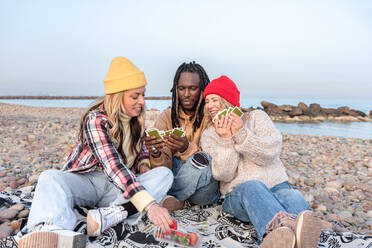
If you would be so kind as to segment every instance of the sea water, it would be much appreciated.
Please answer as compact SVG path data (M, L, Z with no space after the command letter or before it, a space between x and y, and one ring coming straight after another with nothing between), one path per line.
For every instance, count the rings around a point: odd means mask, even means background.
M317 135L338 137L353 138L372 139L372 122L352 122L348 123L330 122L322 122L320 123L275 123L276 127L284 134L300 134ZM360 99L307 99L285 98L260 98L241 96L241 106L247 108L251 106L254 107L261 107L261 101L264 100L279 105L287 104L290 105L296 105L300 102L310 105L312 103L318 103L324 108L336 108L344 106L348 106L352 109L360 110L367 114L372 110L372 100ZM0 102L30 106L47 107L78 107L85 108L92 104L95 100L42 100L14 99L8 100L1 99ZM171 100L147 100L146 103L147 109L153 109L164 110L171 105Z

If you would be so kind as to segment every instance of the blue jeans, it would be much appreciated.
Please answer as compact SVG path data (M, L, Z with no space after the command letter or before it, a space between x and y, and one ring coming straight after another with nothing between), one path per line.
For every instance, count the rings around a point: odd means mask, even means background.
M108 179L104 172L94 171L80 174L76 173L72 173L56 170L46 170L40 176L36 188L26 228L26 230L31 230L32 227L41 222L46 222L68 230L72 230L76 224L77 218L73 210L75 206L87 207L92 208L96 206L101 207L107 207L111 205L120 205L129 201L122 196L122 192ZM159 203L165 196L172 184L173 180L172 172L167 167L158 167L138 176L137 178L149 193ZM141 213L127 219L124 221L132 225L141 217Z
M238 186L231 192L226 195L224 202L222 206L223 210L233 215L243 221L250 221L254 226L260 238L261 238L265 232L267 223L273 218L275 214L281 211L293 214L298 214L303 211L309 209L309 205L308 205L300 191L293 189L287 181L276 185L270 189L267 188L265 184L257 180L250 180Z
M174 179L173 184L168 194L174 196L180 201L188 200L191 204L206 205L216 203L220 196L219 186L218 182L213 179L211 171L211 166L208 166L202 169L198 169L191 164L192 155L183 163L179 158L173 158L172 170L174 175ZM211 164L211 159L208 155L209 164Z

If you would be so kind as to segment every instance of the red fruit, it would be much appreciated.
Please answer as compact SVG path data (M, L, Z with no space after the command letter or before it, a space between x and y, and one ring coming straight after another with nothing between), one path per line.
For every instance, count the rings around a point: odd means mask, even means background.
M177 230L177 221L175 220L172 221L174 222L170 225L170 229L175 230Z
M191 233L190 236L190 245L193 246L196 244L198 238L196 234L197 233Z

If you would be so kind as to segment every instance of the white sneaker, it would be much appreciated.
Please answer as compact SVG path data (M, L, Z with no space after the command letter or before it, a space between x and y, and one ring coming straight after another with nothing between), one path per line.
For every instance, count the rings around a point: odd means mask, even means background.
M112 206L110 207L101 208L90 210L88 211L87 220L87 230L88 236L93 236L93 237L101 235L106 229L115 225L119 223L124 220L128 216L128 212L121 206Z
M86 248L86 237L84 234L64 229L57 226L51 225L37 225L33 230L33 231L21 237L21 238L18 242L18 247L21 248Z

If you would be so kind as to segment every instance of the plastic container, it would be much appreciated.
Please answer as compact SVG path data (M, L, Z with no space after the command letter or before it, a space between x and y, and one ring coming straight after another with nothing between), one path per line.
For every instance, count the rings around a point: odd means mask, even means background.
M169 227L171 227L171 234L164 234L159 227L154 230L154 237L158 240L163 240L170 241L182 246L187 247L194 247L198 244L199 238L197 234L193 232L192 233L188 233L178 230L177 229L177 222L174 220L173 224Z

